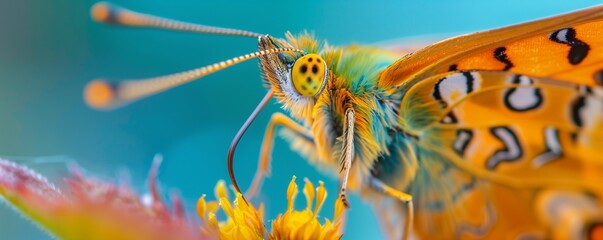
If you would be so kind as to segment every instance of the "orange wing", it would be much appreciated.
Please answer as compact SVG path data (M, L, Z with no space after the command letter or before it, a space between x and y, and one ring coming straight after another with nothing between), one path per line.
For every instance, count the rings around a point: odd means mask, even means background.
M591 85L603 84L603 29L603 5L592 8L540 20L493 30L460 36L440 42L402 58L382 72L379 78L379 84L385 88L393 87L406 83L411 85L420 80L435 74L452 70L501 70L538 77L545 77Z
M574 239L591 232L587 229L592 224L603 227L603 184L603 155L596 153L603 148L603 87L593 87L549 79L537 78L500 71L463 71L438 74L423 80L409 88L400 105L400 117L403 130L418 138L413 139L414 155L420 165L414 181L410 184L410 193L414 196L416 213L415 230L424 239L440 239L454 236L465 239L499 239L505 236L516 238L527 237ZM400 189L404 184L392 184Z

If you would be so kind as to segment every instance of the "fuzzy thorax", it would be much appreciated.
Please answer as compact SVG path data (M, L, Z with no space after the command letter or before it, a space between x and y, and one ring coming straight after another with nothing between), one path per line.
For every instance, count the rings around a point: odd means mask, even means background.
M323 91L314 96L306 96L300 93L293 87L291 70L295 62L300 58L301 54L287 52L261 57L261 67L265 83L274 90L276 98L284 110L312 131L315 151L319 162L337 172L339 167L338 161L342 144L341 135L343 131L345 106L349 105L354 108L356 115L356 121L354 127L354 166L352 172L352 182L361 182L369 174L375 162L380 156L389 154L388 146L391 142L390 130L398 128L396 113L398 107L388 91L378 86L377 80L381 71L395 61L397 56L378 48L355 45L344 47L333 47L324 42L316 40L311 34L305 33L296 36L287 33L286 39L278 39L268 36L259 39L259 50L278 47L289 47L304 50L306 54L317 54L327 63L326 84Z

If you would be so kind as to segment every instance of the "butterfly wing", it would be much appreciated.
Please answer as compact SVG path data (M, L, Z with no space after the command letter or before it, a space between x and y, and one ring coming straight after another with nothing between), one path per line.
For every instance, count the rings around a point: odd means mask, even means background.
M451 70L503 70L538 77L546 77L592 85L603 82L603 74L601 68L603 57L603 39L599 36L603 35L603 5L567 14L513 26L456 37L435 44L402 58L381 73L378 83L385 88L414 83L435 74Z
M600 37L603 32L603 5L593 8L519 25L448 39L403 57L380 74L379 85L384 88L402 92L403 98L400 108L400 120L403 129L418 137L414 142L416 159L420 159L416 180L409 186L417 204L418 233L425 237L474 236L494 236L498 233L517 236L521 233L545 236L557 225L555 236L579 236L583 229L568 229L568 226L586 226L585 221L600 222L601 190L592 182L600 182L602 156L596 150L603 145L601 89L592 86L601 85L603 77L603 42ZM578 214L572 218L582 224L562 224L556 221L567 204L573 204L570 212ZM589 205L592 216L580 215ZM496 70L492 71L470 71L466 70Z
M581 224L564 224L554 229L567 228L559 234L583 234L585 225L602 220L603 186L598 185L603 179L603 156L595 153L603 148L603 88L549 79L526 76L503 71L459 71L434 75L411 86L405 94L400 106L402 127L412 135L417 136L413 141L414 153L420 165L414 181L410 186L410 192L415 196L418 232L422 237L439 238L447 236L468 236L477 237L530 234L534 236L546 236L555 224L550 216L557 216L564 212L550 205L567 195L576 196L578 204L569 207ZM587 216L576 213L590 206ZM559 203L564 206L571 201Z

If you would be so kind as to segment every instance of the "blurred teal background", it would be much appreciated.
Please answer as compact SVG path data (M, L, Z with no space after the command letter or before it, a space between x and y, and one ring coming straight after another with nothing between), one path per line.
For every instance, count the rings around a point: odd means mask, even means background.
M88 172L108 179L127 169L130 173L133 185L142 192L147 171L154 154L159 153L165 155L159 178L163 190L178 189L191 211L197 198L203 193L211 194L217 179L227 179L226 154L231 139L265 92L261 84L256 61L250 61L192 83L113 111L103 112L90 109L82 101L82 88L92 79L99 77L112 79L143 78L177 72L212 63L256 50L256 41L247 38L207 35L114 27L93 23L88 16L90 6L96 1L51 0L2 0L0 6L0 155L20 162L40 171L56 175L64 174L66 162L75 161ZM416 35L464 33L512 24L595 5L601 1L566 1L558 0L536 1L399 1L395 2L343 1L209 1L187 0L121 0L112 2L135 10L197 23L243 29L280 36L286 31L299 32L307 29L333 44L368 43ZM331 195L328 202L332 203L337 187L336 180L323 176L290 149L280 138L275 145L272 177L265 182L262 199L266 202L269 219L286 209L285 191L291 176L308 177L314 181L325 180ZM260 116L243 139L237 153L236 173L243 188L249 183L256 167L261 138L271 112L280 110L273 102ZM375 216L360 199L353 197L345 239L375 239L382 238ZM0 203L0 239L50 239L46 235L5 205ZM329 204L322 211L322 216L331 217L333 207Z

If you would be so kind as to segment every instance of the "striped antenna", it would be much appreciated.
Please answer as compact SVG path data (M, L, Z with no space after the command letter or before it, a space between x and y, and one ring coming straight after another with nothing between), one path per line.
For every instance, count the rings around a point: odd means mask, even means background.
M154 16L136 12L104 2L99 2L92 7L91 14L93 20L104 23L116 24L128 26L157 28L178 31L192 32L213 34L242 36L256 38L262 35L257 33L242 30L216 27L202 25L178 21Z
M84 92L84 98L89 106L99 109L111 109L125 104L169 89L200 78L207 75L250 59L265 55L283 52L299 52L303 54L303 50L292 48L276 48L263 50L233 58L228 60L184 72L153 78L137 80L125 80L115 85L102 80L94 80L87 85Z

